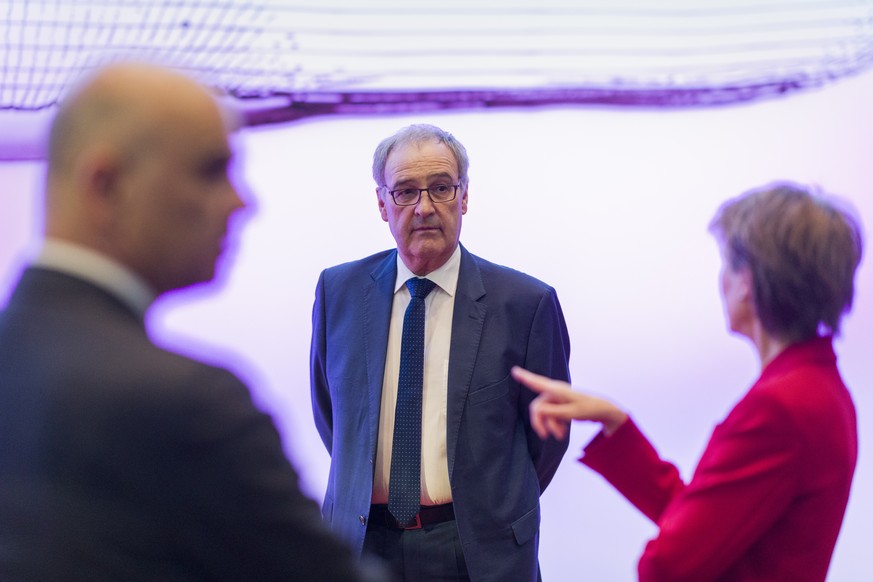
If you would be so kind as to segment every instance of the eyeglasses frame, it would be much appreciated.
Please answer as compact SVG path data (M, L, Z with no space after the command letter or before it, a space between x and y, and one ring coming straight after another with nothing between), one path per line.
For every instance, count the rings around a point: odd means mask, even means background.
M402 207L411 206L415 206L420 203L423 192L427 192L430 199L433 204L439 204L451 202L457 198L457 192L461 184L440 184L437 186L451 186L453 189L453 193L451 198L444 200L434 200L430 192L430 187L426 188L402 188L395 190L387 190L387 186L383 186L391 196L392 200L396 206ZM418 195L414 202L403 204L397 202L395 195L396 193L404 190L418 190Z

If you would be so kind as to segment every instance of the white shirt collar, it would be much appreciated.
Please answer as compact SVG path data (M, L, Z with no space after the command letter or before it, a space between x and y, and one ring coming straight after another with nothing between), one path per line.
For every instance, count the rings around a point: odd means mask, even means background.
M461 253L460 244L458 244L455 250L448 260L441 266L437 269L427 274L426 278L431 280L445 292L450 296L454 296L456 290L459 273ZM405 264L398 253L397 256L397 275L394 292L396 293L400 288L405 286L406 281L410 278L417 277Z
M141 277L125 266L104 254L80 245L56 239L46 239L33 262L33 266L50 269L80 278L104 289L125 303L141 318L156 296L153 290Z

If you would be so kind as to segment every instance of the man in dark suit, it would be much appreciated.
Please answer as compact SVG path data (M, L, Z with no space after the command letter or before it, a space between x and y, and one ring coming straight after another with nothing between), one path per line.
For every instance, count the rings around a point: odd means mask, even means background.
M209 93L191 80L158 67L130 63L100 70L72 93L57 114L50 136L46 187L45 242L34 262L23 274L0 318L0 580L360 580L356 557L324 527L316 504L302 494L271 419L254 408L247 388L229 371L200 363L156 347L148 338L143 317L153 298L168 291L211 280L233 216L245 206L226 174L231 154L222 113Z
M468 203L467 153L450 133L426 124L407 127L382 142L375 152L373 169L379 209L397 243L398 248L325 270L318 281L313 316L311 379L315 422L332 459L323 512L331 527L356 548L387 558L403 580L529 581L538 579L539 497L552 478L567 447L567 439L541 441L531 429L527 408L534 395L511 378L509 369L521 363L568 378L569 338L555 289L527 275L476 257L459 244L461 222ZM409 382L412 366L405 363L407 310L412 302L407 279L429 278L424 305L423 347L418 347L417 381ZM414 499L413 517L404 517L401 502L410 480ZM415 479L401 479L411 458ZM399 450L411 435L413 446Z

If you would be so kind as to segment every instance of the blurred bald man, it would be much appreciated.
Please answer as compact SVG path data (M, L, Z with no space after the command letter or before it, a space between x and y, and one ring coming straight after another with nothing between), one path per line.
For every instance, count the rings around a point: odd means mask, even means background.
M99 70L74 92L57 113L50 135L45 200L45 243L32 265L25 270L0 318L0 580L358 580L364 578L350 552L323 527L317 505L300 492L295 472L284 455L278 434L270 418L255 409L246 386L230 372L155 347L147 336L143 318L153 299L166 292L211 280L227 240L229 225L245 204L226 174L231 156L222 110L208 92L188 78L158 67L128 63Z

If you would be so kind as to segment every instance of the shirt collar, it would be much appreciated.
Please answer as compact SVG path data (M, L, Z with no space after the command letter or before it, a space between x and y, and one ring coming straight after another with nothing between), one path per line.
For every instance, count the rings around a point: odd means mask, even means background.
M441 266L437 269L427 274L426 278L432 280L441 289L450 296L454 296L458 282L461 252L459 244L448 260ZM397 256L397 276L394 290L395 294L400 288L405 286L406 281L410 278L417 277L405 264L398 253Z
M131 308L136 314L142 317L157 295L141 277L125 266L111 258L92 249L73 243L56 239L46 239L32 264L37 267L58 271L87 281L102 288L118 298Z

